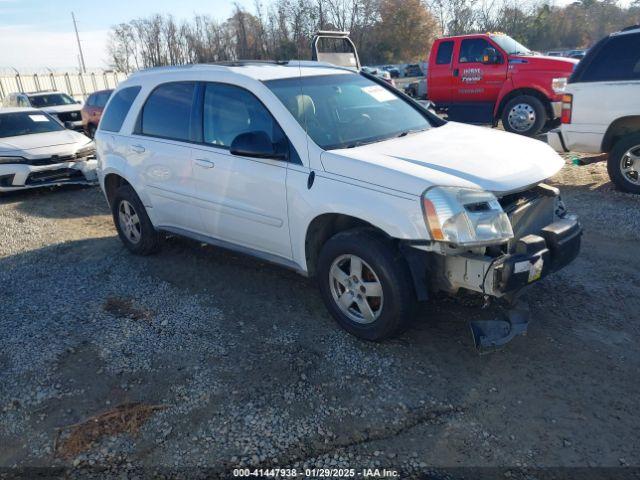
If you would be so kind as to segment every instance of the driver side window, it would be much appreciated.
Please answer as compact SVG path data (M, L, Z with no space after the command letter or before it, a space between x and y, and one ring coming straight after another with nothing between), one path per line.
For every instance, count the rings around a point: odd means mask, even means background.
M228 149L235 138L242 133L261 131L265 132L274 144L283 141L284 135L270 113L258 99L248 91L238 87L225 84L207 83L204 96L203 123L203 139L206 144Z
M459 60L460 63L482 63L485 49L490 48L494 48L487 40L480 38L473 39L466 39L462 41L460 49Z

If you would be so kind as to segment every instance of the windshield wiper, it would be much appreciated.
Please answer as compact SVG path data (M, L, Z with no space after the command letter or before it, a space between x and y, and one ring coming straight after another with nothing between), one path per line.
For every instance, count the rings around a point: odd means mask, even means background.
M408 136L406 135L422 132L426 130L427 129L411 129L400 132L397 136L396 134L396 138L403 137Z

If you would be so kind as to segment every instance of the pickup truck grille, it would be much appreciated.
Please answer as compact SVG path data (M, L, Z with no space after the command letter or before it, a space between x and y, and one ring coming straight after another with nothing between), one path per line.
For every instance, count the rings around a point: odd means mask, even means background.
M61 122L71 121L75 122L76 121L80 121L81 119L81 115L80 110L76 111L68 112L57 113L55 114Z

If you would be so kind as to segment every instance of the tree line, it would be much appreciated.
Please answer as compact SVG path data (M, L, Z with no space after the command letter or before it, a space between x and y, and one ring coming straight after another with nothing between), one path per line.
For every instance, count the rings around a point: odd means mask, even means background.
M126 72L156 66L252 59L310 59L312 35L319 29L349 31L364 65L426 60L434 39L438 36L489 31L505 32L532 49L540 51L556 48L581 48L588 47L607 34L630 25L640 24L640 0L636 0L628 7L621 6L612 0L581 0L564 7L553 6L545 1L530 0L273 0L265 6L257 1L251 12L236 3L232 14L227 20L220 20L210 15L196 15L191 20L178 21L171 15L154 15L113 26L109 34L108 50L112 68Z

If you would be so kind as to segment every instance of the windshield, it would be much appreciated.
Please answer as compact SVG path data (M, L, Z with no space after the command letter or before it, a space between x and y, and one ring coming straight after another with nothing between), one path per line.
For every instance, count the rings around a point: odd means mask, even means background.
M360 75L352 74L334 74L328 75L275 80L264 82L287 108L317 145L326 150L348 148L384 140L427 129L431 126L426 116L391 91Z
M64 130L65 128L45 113L37 112L20 112L16 113L0 113L0 138L5 138L10 137L51 132Z
M490 35L490 38L500 46L507 54L512 55L533 55L533 52L526 47L507 35Z
M67 105L76 104L75 100L69 96L65 94L53 93L55 94L39 95L29 96L29 99L32 106L36 108L41 108L53 106Z

